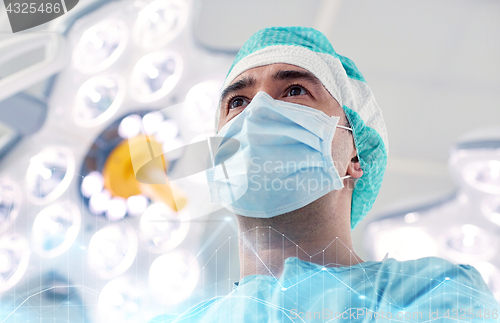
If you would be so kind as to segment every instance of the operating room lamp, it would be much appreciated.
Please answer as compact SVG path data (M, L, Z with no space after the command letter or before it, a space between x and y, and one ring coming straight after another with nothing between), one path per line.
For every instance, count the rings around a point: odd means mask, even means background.
M469 133L460 138L450 150L449 167L450 173L457 186L456 190L446 198L418 207L383 215L366 226L365 246L370 255L376 259L382 259L388 252L388 256L402 261L431 256L441 257L455 263L473 265L480 273L497 299L500 300L500 133L499 127L491 127Z

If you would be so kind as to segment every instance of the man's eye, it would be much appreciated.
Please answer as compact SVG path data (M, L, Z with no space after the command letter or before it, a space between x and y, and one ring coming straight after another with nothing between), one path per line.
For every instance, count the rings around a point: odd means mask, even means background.
M303 87L299 86L293 86L289 88L288 92L288 96L296 96L303 95L307 94L307 92Z
M241 107L248 104L247 100L241 97L237 97L230 100L228 106L229 109L233 109Z

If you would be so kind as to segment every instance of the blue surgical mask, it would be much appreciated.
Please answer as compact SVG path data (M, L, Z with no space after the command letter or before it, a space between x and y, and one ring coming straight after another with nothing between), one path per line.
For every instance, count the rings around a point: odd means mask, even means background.
M249 217L268 218L296 210L314 201L332 191L344 188L343 179L348 177L340 177L332 158L331 150L332 140L337 127L349 129L338 125L339 117L329 116L322 112L307 106L276 100L264 92L258 92L247 107L220 130L217 136L223 138L217 146L212 148L212 168L207 171L207 175L212 202L221 204L236 214ZM234 153L234 141L228 138L233 138L239 141L240 145L238 152Z

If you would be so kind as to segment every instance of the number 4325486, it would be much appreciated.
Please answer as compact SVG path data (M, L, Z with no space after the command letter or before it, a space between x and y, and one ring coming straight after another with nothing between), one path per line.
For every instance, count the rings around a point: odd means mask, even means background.
M35 3L9 3L5 10L9 13L47 13L60 13L62 9L60 3L54 3L56 4L48 3L43 3L39 4Z

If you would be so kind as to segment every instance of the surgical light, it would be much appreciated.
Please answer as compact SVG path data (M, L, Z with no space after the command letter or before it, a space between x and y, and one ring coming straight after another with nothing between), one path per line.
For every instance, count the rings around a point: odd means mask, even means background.
M42 210L36 217L33 224L32 237L34 249L39 255L45 258L53 258L60 255L69 249L74 242L78 235L81 227L81 216L79 208L72 202L67 201L49 206Z
M109 323L136 323L148 321L148 320L140 315L144 312L140 310L147 307L147 301L145 288L138 284L134 284L130 278L121 276L112 280L106 284L100 293L98 299L99 321Z
M179 138L172 138L174 139L166 140L162 145L162 151L164 152L164 156L165 156L170 160L174 160L180 158L182 155L182 150L178 149L184 146L184 142Z
M177 250L163 255L157 258L152 264L149 271L149 284L150 290L155 299L164 304L169 305L175 305L188 298L194 290L198 282L200 274L200 268L197 259L189 252L181 250Z
M101 192L104 186L104 181L103 177L101 173L96 171L93 171L83 178L81 186L81 191L83 196L89 198L95 194Z
M498 225L500 225L500 197L498 196L494 196L492 197L486 198L481 204L481 210L484 216L490 220L492 222Z
M31 158L26 177L26 181L28 196L33 203L40 204L46 204L53 201L60 196L68 187L72 180L75 170L75 160L71 151L64 147L47 147L38 154Z
M380 227L376 222L369 225L368 231L370 236L366 241L374 241L371 245L372 253L376 259L383 259L387 253L393 258L402 261L416 259L431 256L436 256L438 253L438 248L433 238L423 229L415 227L410 227L390 228Z
M164 117L162 113L158 111L154 111L156 112L151 112L146 114L142 119L143 127L145 134L150 135L155 134L160 128L161 123L164 121Z
M140 102L153 102L167 95L175 86L179 80L183 70L181 57L176 53L169 51L161 50L147 55L140 59L134 68L131 77L131 91L133 96Z
M500 160L487 160L485 161L480 161L472 162L466 165L463 170L464 174L464 178L467 183L471 186L481 191L492 194L500 194Z
M154 203L149 206L141 217L140 226L142 236L150 252L157 253L162 253L171 250L179 245L185 238L189 229L189 222L182 222L181 216L170 207L163 203Z
M472 264L480 273L485 282L488 286L493 295L495 296L496 300L500 302L500 270L496 267L490 263L486 262L481 262L477 263Z
M73 67L85 74L95 73L103 70L112 65L120 56L123 52L126 46L128 38L128 32L126 24L123 21L115 19L107 19L98 23L84 32L74 49L73 53Z
M498 242L496 238L484 230L472 224L465 224L459 227L453 227L446 232L442 238L445 253L458 261L486 261L492 259L498 251Z
M133 36L136 43L143 48L148 49L162 47L176 37L186 24L188 13L188 9L185 1L179 0L157 0L145 7L139 14L133 30Z
M159 128L155 135L155 139L159 142L165 142L169 140L175 139L178 136L179 132L179 128L176 122L170 119L162 122L159 126Z
M94 194L90 197L89 202L89 208L91 212L97 215L100 215L105 213L108 208L109 203L111 199L111 195L109 191L104 189L100 192Z
M165 172L182 153L182 149L174 149L184 146L179 134L179 127L175 120L166 118L162 112L154 110L144 110L126 115L109 125L96 140L84 160L81 173L83 177L80 183L80 190L86 204L92 213L109 221L117 221L129 216L141 216L152 201L163 202L177 211L183 208L186 200L180 189L172 188L168 185L155 185L156 178L165 178L162 183L167 184ZM149 168L145 171L142 167L155 157L161 156L162 163ZM184 202L177 205L173 196L181 196ZM168 148L167 154L163 149Z
M148 206L149 205L149 201L147 197L139 194L140 195L135 195L128 198L127 201L127 207L128 213L132 216L137 216L142 215Z
M30 256L29 244L26 238L18 234L0 236L0 292L6 291L19 282L27 270Z
M413 212L406 214L404 217L404 221L409 224L417 222L419 220L420 216L419 214L415 212Z
M122 219L127 213L127 203L126 199L119 197L114 197L109 201L108 206L106 212L106 217L111 221L116 221Z
M121 76L117 75L109 75L107 76L98 76L90 79L83 84L77 93L75 105L73 111L74 120L79 125L85 127L90 127L99 125L106 121L115 114L124 99L125 93L125 85Z
M9 179L4 177L0 179L0 234L6 231L16 218L18 214L21 203L21 193L20 189L16 183Z
M142 126L142 117L136 114L132 114L128 116L127 116L121 120L121 121L118 128L118 134L121 138L125 139L129 139L133 138L139 134L140 132L141 134Z
M210 80L197 84L190 89L186 96L185 103L185 107L183 110L183 116L186 121L186 123L192 130L200 132L212 131L214 126L214 119L217 107L219 103L220 94L222 90L222 81Z
M98 277L105 279L111 279L123 273L131 266L135 259L137 253L138 241L136 233L132 228L114 225L110 225L96 232L92 237L89 243L88 252L88 263L90 268L96 273Z

